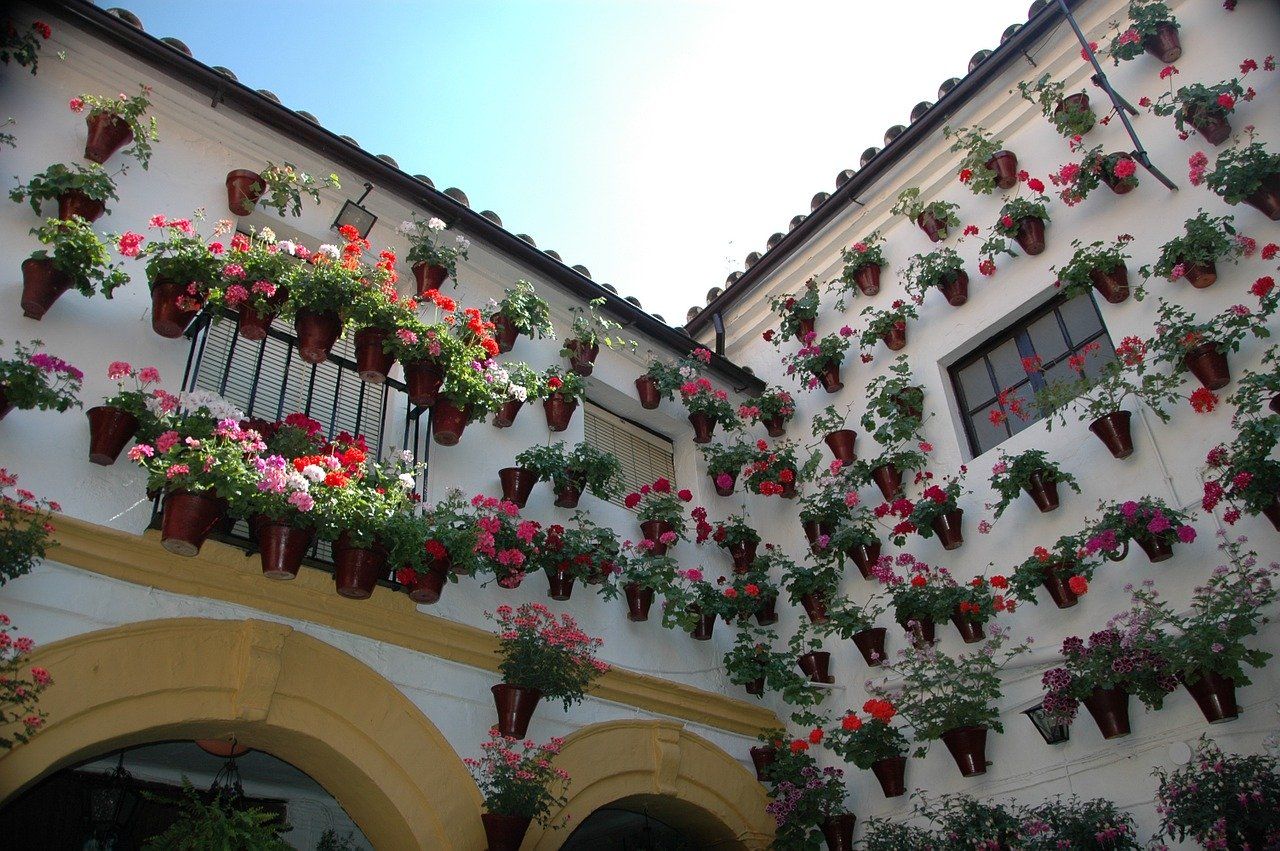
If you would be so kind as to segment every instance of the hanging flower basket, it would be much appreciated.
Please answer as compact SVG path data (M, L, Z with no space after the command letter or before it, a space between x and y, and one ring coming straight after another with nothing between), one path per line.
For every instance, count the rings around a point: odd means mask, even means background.
M976 643L983 640L985 636L982 623L971 620L956 611L950 618L966 644Z
M645 539L651 542L652 546L650 551L655 555L665 555L669 545L660 540L664 534L673 532L674 528L671 522L664 520L649 520L641 523L641 529Z
M825 364L821 370L815 373L821 382L824 389L827 393L835 393L843 389L844 385L840 377L840 363L837 361Z
M881 266L877 263L869 263L858 268L854 274L855 282L861 292L868 297L877 295L880 289Z
M445 586L451 566L447 560L437 559L431 563L425 573L409 570L413 575L410 582L405 585L409 597L414 603L430 605L438 602ZM396 579L400 581L400 573Z
M969 278L966 272L962 270L943 280L939 287L949 304L954 307L958 307L967 303Z
M932 618L921 616L913 616L908 621L898 620L914 646L921 647L932 645L936 640L936 625Z
M547 595L551 599L559 601L566 601L570 599L574 585L575 577L569 569L569 562L561 562L554 566L549 565L544 569L549 585Z
M114 464L124 447L136 434L140 424L137 418L127 411L107 406L97 406L86 411L90 426L89 460L95 464L106 466Z

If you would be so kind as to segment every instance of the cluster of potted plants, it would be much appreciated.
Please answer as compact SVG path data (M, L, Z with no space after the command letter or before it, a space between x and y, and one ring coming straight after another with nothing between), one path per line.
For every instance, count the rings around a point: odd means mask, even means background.
M1188 764L1172 769L1156 768L1152 775L1158 779L1157 810L1161 819L1160 830L1156 838L1177 841L1191 840L1203 847L1244 848L1267 848L1280 842L1280 814L1273 804L1280 795L1280 762L1270 754L1241 755L1224 753L1218 744L1202 735Z
M926 648L936 642L936 623L950 618L966 643L975 643L985 638L983 625L1001 611L1012 611L1015 603L994 592L1008 589L1008 582L1003 576L995 575L989 581L980 576L963 585L957 582L946 568L935 568L917 560L910 553L902 553L896 559L883 555L873 570L874 577L885 586L896 620L906 631L913 645ZM901 576L893 570L895 565L907 568L908 576Z
M582 493L588 491L599 498L607 500L617 495L620 487L618 477L621 471L621 463L615 455L586 442L581 442L567 450L563 441L548 445L535 446L518 453L515 459L517 466L499 470L504 497L523 508L533 486L540 480L550 481L556 496L557 507L576 508Z
M13 357L0 359L0 421L12 410L52 410L62 412L81 405L77 397L83 380L83 372L59 357L40 350L43 345L41 340L34 340L27 344L15 343Z
M842 770L832 767L818 768L815 760L806 753L809 743L806 738L792 742L792 749L801 758L776 759L768 773L771 801L765 809L775 820L775 843L782 847L820 848L824 842L830 851L844 851L853 847L853 832L856 819L846 808ZM805 746L800 751L795 748L797 742Z

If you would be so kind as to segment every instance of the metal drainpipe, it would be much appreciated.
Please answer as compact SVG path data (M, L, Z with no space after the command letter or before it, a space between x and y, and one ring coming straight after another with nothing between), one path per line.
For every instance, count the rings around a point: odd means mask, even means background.
M718 311L712 314L712 321L715 332L715 351L717 355L725 356L725 328L723 318L721 313Z

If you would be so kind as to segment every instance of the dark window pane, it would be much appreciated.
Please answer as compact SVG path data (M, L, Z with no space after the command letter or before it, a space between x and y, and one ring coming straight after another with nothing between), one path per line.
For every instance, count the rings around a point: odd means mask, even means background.
M1056 316L1052 311L1030 323L1028 331L1034 350L1043 363L1048 363L1062 356L1068 350L1067 342L1064 338Z
M1072 348L1078 348L1086 340L1103 330L1098 311L1091 298L1087 294L1074 297L1061 305L1059 310L1070 337Z
M976 449L979 454L992 448L1007 439L1009 433L1005 425L993 425L989 420L990 411L999 409L997 405L993 404L973 414L971 418L972 430L975 439L978 445Z
M1008 339L995 347L988 355L992 365L996 379L1001 389L1008 387L1024 379L1026 375L1016 341L1012 339Z
M993 387L987 369L987 365L984 359L980 358L959 372L959 380L966 404L971 409L995 397L996 391Z

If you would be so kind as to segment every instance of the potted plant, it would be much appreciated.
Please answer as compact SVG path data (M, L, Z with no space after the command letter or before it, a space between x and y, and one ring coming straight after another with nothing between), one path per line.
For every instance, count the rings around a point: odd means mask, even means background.
M102 164L125 145L132 142L132 146L124 151L124 156L133 156L146 171L152 152L151 143L159 140L154 116L142 120L150 106L151 86L142 84L138 96L111 98L88 94L83 94L70 100L69 107L76 114L88 109L86 120L88 132L84 155L90 161Z
M21 410L54 410L60 413L81 404L77 398L84 374L77 368L58 357L39 350L43 343L39 340L33 340L27 345L15 344L13 359L0 359L0 420L14 408Z
M78 215L91 224L107 212L106 202L119 200L113 178L99 163L91 163L87 166L77 163L67 166L58 162L10 191L9 196L15 203L28 200L34 212L39 216L43 202L56 200L58 207L57 219L67 221Z
M817 282L815 278L810 278L805 284L803 291L795 294L785 293L770 299L771 310L779 317L779 327L777 333L770 329L764 332L764 339L777 347L782 343L794 339L803 343L808 335L814 332L814 324L821 305Z
M649 362L645 372L634 381L642 407L649 410L657 409L662 399L672 400L676 391L686 379L679 366L671 365L660 359L655 358ZM696 371L689 367L689 378L696 377Z
M825 557L813 557L803 565L797 565L771 544L766 544L763 559L772 569L776 569L781 577L782 587L787 591L789 600L794 605L801 604L811 624L822 624L828 620L828 607L835 599L838 593L841 576L841 569L839 560L829 555Z
M723 655L723 667L731 683L745 687L747 693L761 698L766 689L781 691L780 686L790 686L795 683L802 687L808 686L794 669L794 657L788 653L771 649L778 636L771 630L741 626L736 635L733 647Z
M998 460L992 467L991 487L1000 497L1000 501L987 507L994 509L994 516L997 520L1013 501L1024 492L1032 498L1040 512L1045 513L1059 508L1058 484L1065 484L1079 494L1081 490L1074 476L1066 472L1042 450L1029 449L1010 457L1002 449Z
M422 297L429 290L439 290L447 277L456 280L458 260L467 260L470 241L459 233L451 245L444 240L444 233L448 227L444 221L436 217L424 220L411 212L411 220L402 222L397 231L407 238L410 247L406 256L416 280L418 296Z
M28 668L29 656L36 644L27 636L10 636L18 630L6 615L0 622L0 633L4 635L5 649L0 654L0 711L6 723L5 733L0 733L0 751L6 751L26 742L41 729L49 714L39 708L40 695L53 681L49 671L41 666Z
M814 765L808 765L799 770L799 777L777 781L772 790L773 799L765 809L775 820L775 845L779 847L817 849L824 840L829 851L845 851L852 848L855 816L845 810L844 798L843 771L833 767L818 768Z
M893 700L898 711L911 726L916 740L925 743L914 752L917 757L923 757L928 742L942 738L964 777L980 775L986 772L985 745L988 731L1003 732L998 710L994 705L1002 693L999 671L1013 658L1027 650L1029 645L1007 646L1007 633L1001 629L993 629L986 645L972 653L949 656L931 645L910 646L903 650L898 661L885 663L885 668L903 681L895 700L884 682L872 683L867 690L875 697Z
M1170 90L1151 103L1151 110L1157 115L1166 117L1172 115L1176 126L1184 139L1189 134L1188 125L1201 134L1211 145L1219 145L1231 136L1231 127L1229 119L1239 99L1252 100L1252 88L1247 94L1237 78L1207 86L1199 82L1183 86L1174 91L1170 74Z
M174 219L155 214L149 221L149 227L162 232L162 238L144 244L144 236L130 231L112 237L121 256L143 260L152 297L152 328L158 335L172 339L180 337L202 306L205 293L220 277L222 263L196 231L192 219Z
M868 714L865 719L850 710L838 722L826 730L823 739L824 746L839 756L846 763L851 763L863 770L872 770L880 784L886 798L899 797L905 793L904 773L909 749L908 741L899 728L890 723L897 713L896 707L888 700L873 698L864 703L863 712Z
M695 434L693 439L695 443L705 444L710 442L714 428L718 424L727 430L735 428L739 425L734 407L728 400L728 393L721 389L716 389L706 377L699 377L684 382L679 388L681 400L688 412L688 418L694 429Z
M390 529L391 548L389 556L398 567L394 575L398 584L407 590L410 599L419 604L433 604L439 600L446 581L457 583L459 575L474 575L480 566L477 548L479 532L473 507L458 489L450 489L445 498L418 516L404 512L397 515Z
M857 481L849 469L834 464L814 480L814 490L800 499L800 520L813 552L819 553L830 549L830 538L840 520L849 516L854 506L858 504Z
M1056 851L1063 848L1081 849L1085 851L1141 851L1145 846L1138 841L1137 829L1132 815L1120 809L1114 802L1101 798L1081 800L1073 796L1066 800L1056 797L1026 808L1022 816L1022 822L1016 842L1028 851Z
M711 478L717 494L721 496L731 496L734 492L737 477L746 465L755 458L755 446L741 436L731 437L731 442L706 444L699 447L706 464L707 474Z
M1046 692L1043 704L1044 711L1059 723L1070 725L1074 720L1081 702L1089 710L1105 740L1130 734L1129 698L1134 695L1148 708L1160 710L1165 696L1176 688L1177 683L1167 659L1161 654L1161 639L1154 624L1148 621L1133 622L1134 629L1126 630L1109 627L1091 634L1087 643L1074 635L1065 639L1061 648L1064 664L1046 672L1042 679Z
M1210 286L1217 280L1216 262L1225 258L1237 263L1242 250L1237 240L1233 216L1211 217L1201 209L1197 215L1184 223L1184 235L1172 238L1161 246L1160 255L1155 263L1142 267L1140 272L1144 278L1156 276L1172 281L1183 277L1194 287L1200 289ZM1136 295L1141 299L1144 294L1141 288Z
M402 305L397 298L389 298L387 292L395 294L394 285L396 274L390 264L394 262L394 255L384 252L390 259L381 259L370 274L362 278L361 283L343 317L345 324L354 330L353 341L357 371L362 381L376 385L384 383L395 361L396 344L391 341L399 329L420 327L413 312L416 303Z
M1127 555L1129 541L1136 541L1154 564L1171 558L1174 544L1194 542L1197 533L1190 524L1191 518L1187 513L1171 508L1159 497L1145 496L1137 500L1128 500L1124 502L1102 501L1099 505L1100 517L1086 528L1084 548L1088 554L1100 553L1118 562Z
M939 839L947 842L949 847L972 849L1007 849L1020 826L1018 809L996 802L985 802L963 794L947 794L930 801L921 789L911 793L916 802L913 807L913 815L927 819L939 834Z
M879 533L871 511L864 506L858 505L855 498L855 505L850 506L850 511L836 521L828 542L829 547L843 557L850 557L857 566L864 579L872 579L872 569L879 560L881 545Z
M723 589L704 579L700 568L678 569L674 578L663 590L662 625L669 629L679 629L689 632L693 640L706 641L711 639L717 618L731 623L737 613L736 592L732 587ZM733 593L735 597L726 596L726 592Z
M958 504L960 497L969 492L963 487L963 479L968 470L963 464L957 477L943 476L941 485L928 483L934 478L928 471L917 475L917 482L926 485L920 497L914 504L907 518L919 535L927 539L936 534L945 550L955 550L963 544L962 524L963 510ZM899 536L894 539L900 546L905 542L905 538Z
M1050 181L1057 187L1062 187L1058 195L1067 206L1074 206L1086 199L1088 195L1103 182L1117 195L1127 194L1138 185L1135 160L1127 153L1121 152L1103 153L1100 144L1084 153L1079 162L1071 162L1061 166L1057 172L1050 173ZM1070 145L1073 152L1079 152L1083 148L1082 144L1073 140Z
M607 578L601 589L602 596L609 600L617 598L619 591L623 592L628 608L628 621L643 622L648 620L649 612L656 592L664 591L674 581L678 565L674 558L664 554L656 554L651 547L629 547L625 541L617 570Z
M886 658L886 629L876 625L877 620L887 609L884 593L878 592L871 595L862 603L857 603L847 598L836 598L826 610L826 620L818 627L824 635L837 635L843 639L852 640L869 667L878 667Z
M1133 238L1122 234L1112 243L1096 241L1084 246L1079 240L1073 240L1071 244L1075 250L1069 261L1061 268L1051 266L1051 271L1056 277L1056 285L1067 299L1087 292L1091 286L1111 304L1120 304L1128 299L1130 292L1126 262L1130 255L1126 252L1126 245Z
M49 219L39 228L30 230L42 243L52 250L39 249L22 263L23 286L21 304L24 317L40 320L62 293L74 286L84 297L92 297L100 291L106 299L112 298L115 289L129 282L128 276L118 265L111 263L108 249L85 219L77 216L68 221Z
M1101 559L1096 552L1091 555L1084 548L1081 536L1067 535L1059 538L1051 549L1041 546L1035 547L1032 555L1023 561L1008 578L1010 595L1022 601L1037 604L1035 589L1042 586L1049 594L1058 608L1069 608L1077 604L1078 598L1088 592L1089 584Z
M588 491L601 500L610 500L620 493L621 462L614 454L584 441L576 444L567 455L564 466L551 472L550 477L556 495L555 506L565 508L575 508L583 491Z
M154 398L148 387L159 383L160 375L155 367L146 367L136 370L127 362L115 361L108 366L107 377L117 383L117 391L86 412L90 426L89 461L104 466L114 464L123 448L141 430L149 436L154 430L154 419L148 402ZM132 389L125 390L125 380L132 380Z
M1030 199L1018 196L1006 201L1001 208L996 222L992 227L992 237L981 247L981 253L989 258L998 253L1013 253L1006 240L1013 239L1026 254L1033 256L1041 254L1045 247L1045 226L1050 220L1048 209L1049 198L1042 193L1044 186L1037 178L1028 178L1027 185L1040 193Z
M1136 58L1144 52L1149 52L1165 65L1175 62L1182 56L1182 50L1178 35L1179 25L1166 4L1155 0L1131 0L1128 11L1130 21L1128 26L1113 37L1107 49L1115 64Z
M238 801L230 790L209 794L198 792L183 774L181 795L176 802L177 816L164 831L148 838L145 847L151 849L237 848L246 851L289 851L293 846L280 838L279 834L292 829L278 814ZM143 796L159 798L144 791ZM174 803L166 798L164 803Z
M525 403L531 398L535 398L541 387L541 377L533 368L522 362L513 362L503 365L493 362L486 367L486 376L492 378L492 382L498 394L498 407L491 422L495 428L507 428L513 425L514 420Z
M895 205L890 211L892 215L902 215L915 222L926 234L932 242L941 242L947 240L949 228L958 227L960 223L956 213L958 206L950 202L942 201L934 201L927 203L920 200L920 190L914 186L902 191L897 197Z
M1199 152L1191 158L1190 182L1194 185L1203 183L1229 204L1235 205L1242 201L1256 208L1273 221L1280 220L1280 154L1269 153L1263 143L1254 141L1250 135L1250 144L1230 147L1218 154L1213 169L1206 172L1207 158Z
M1008 190L1017 184L1018 160L1014 153L1003 148L1003 143L979 125L969 127L944 127L944 137L953 141L949 151L953 153L964 152L959 169L959 180L976 195L990 195L997 189Z
M621 549L618 537L610 528L597 526L583 513L575 512L568 528L555 523L547 529L541 548L542 562L549 581L548 597L560 601L569 600L575 579L590 585L600 585L617 571Z
M869 305L858 314L865 319L865 327L859 337L859 345L864 352L874 347L881 340L890 351L898 351L904 348L907 342L907 321L919 319L915 304L896 298L888 309L882 310Z
M900 354L890 366L888 371L879 375L866 385L867 408L860 420L862 427L882 446L889 447L919 439L923 418L924 389L914 378L908 357Z
M884 240L879 231L873 231L870 235L848 247L841 249L841 259L844 265L840 277L831 282L830 289L837 293L836 309L841 311L845 309L844 296L857 294L854 288L869 297L879 293L881 270L888 264L883 252Z
M523 450L515 456L516 467L504 467L498 471L502 486L503 498L514 503L518 508L524 508L533 486L541 479L549 479L554 471L564 467L567 457L566 447L563 441L548 445L536 445Z
M507 288L502 299L490 305L486 318L493 323L500 354L511 351L518 335L522 334L531 338L555 337L551 321L549 304L537 294L532 284L524 280L518 280L513 287Z
M204 293L204 303L211 307L225 307L237 312L237 332L246 339L258 341L265 339L274 320L285 301L288 291L284 283L294 264L291 254L276 243L274 232L265 228L247 235L235 233L221 263L221 273ZM212 243L209 249L217 255L222 256L222 243ZM214 313L215 322L221 318L220 314Z
M565 431L581 400L586 398L586 384L581 375L571 370L565 370L556 366L550 366L544 373L543 387L539 389L538 397L543 399L543 406L549 430L554 433Z
M293 217L300 217L302 210L302 194L308 194L316 204L320 204L320 188L341 189L337 175L332 173L319 179L288 162L277 165L269 161L261 173L239 168L230 172L226 176L229 211L236 216L248 216L260 202L265 206L275 209L282 218L291 210Z
M1280 291L1273 291L1259 299L1259 309L1255 312L1242 305L1234 305L1206 321L1197 321L1196 316L1176 302L1170 303L1158 298L1156 333L1152 346L1157 361L1168 364L1176 376L1188 370L1210 391L1221 389L1231 381L1227 352L1238 352L1247 334L1261 340L1270 337L1269 321L1280 301Z
M684 504L692 501L692 493L687 489L674 491L670 481L664 478L660 478L649 484L643 485L638 491L628 494L624 499L624 504L627 509L635 511L644 537L638 548L656 555L664 555L668 547L683 538L685 530Z
M27 574L46 557L48 550L55 545L51 538L56 530L52 522L52 514L61 511L61 506L56 502L38 498L30 491L16 487L19 477L0 466L0 543L4 557L0 565L0 587L8 581ZM0 656L0 673L15 674L15 670L5 670L8 660ZM9 743L0 736L0 747L7 747ZM15 488L12 496L7 492L11 487ZM3 629L6 640L9 629ZM0 626L9 626L7 619ZM14 681L2 680L6 685ZM11 720L0 715L0 720Z
M845 427L853 404L849 404L842 412L832 404L813 417L811 426L814 438L821 438L827 445L835 459L846 465L852 465L857 459L855 449L856 431Z
M820 384L827 393L836 393L844 387L840 374L842 362L851 342L850 338L854 332L847 324L837 332L815 340L811 331L803 346L794 353L783 357L786 375L796 377L808 391L816 389Z
M1205 511L1212 511L1223 500L1229 505L1222 518L1231 526L1244 514L1252 516L1263 514L1280 531L1280 462L1274 460L1274 450L1280 439L1280 416L1255 417L1238 415L1235 438L1228 444L1218 444L1208 454L1202 476L1204 480L1202 506Z
M564 741L553 736L545 746L506 735L491 728L488 741L482 744L480 758L464 758L484 798L485 812L481 815L489 851L518 851L530 823L536 819L540 825L553 827L552 814L567 805L566 792L570 778L566 771L552 764Z
M19 30L10 19L6 24L4 35L0 42L0 63L8 65L11 59L19 66L25 68L29 65L31 74L36 76L38 65L38 56L44 40L48 40L52 34L52 28L46 23L39 20L32 21L30 27Z
M494 613L485 613L498 627L498 653L502 658L498 666L504 681L492 688L498 715L498 730L505 736L524 737L533 711L541 697L562 702L566 712L573 705L582 701L593 682L611 667L595 657L603 639L588 637L568 613L557 616L540 603L527 603L515 608L505 605L497 607Z
M884 450L875 458L859 460L853 469L852 475L860 482L874 481L885 500L896 500L900 498L904 473L920 470L927 464L927 457L924 450L916 447L925 447L932 448L930 444L922 441L914 446L900 445Z
M894 610L894 618L906 631L914 647L930 647L936 640L936 624L948 620L956 610L961 588L945 568L934 568L904 552L899 559L909 570L909 578L898 575L893 568L894 560L889 556L882 556L872 573L885 587Z
M1280 816L1273 804L1280 792L1280 761L1270 754L1241 755L1224 753L1218 744L1202 735L1195 748L1190 762L1171 771L1157 767L1152 772L1159 781L1157 799L1161 820L1160 829L1155 838L1182 841L1189 839L1204 848L1250 849L1271 847L1280 841Z
M778 615L776 610L779 588L763 565L754 563L745 571L737 571L730 577L721 577L716 583L723 585L722 593L734 605L730 616L742 627L754 616L759 626L768 626L778 622ZM775 685L771 687L780 692L786 689ZM790 659L786 665L790 671Z
M1270 413L1280 414L1280 370L1276 369L1276 364L1280 362L1280 346L1272 345L1262 355L1259 371L1247 370L1237 381L1236 391L1229 396L1227 401L1235 407L1238 416L1242 418L1256 416L1266 407ZM1264 277L1261 284L1255 283L1255 287L1265 286L1268 291L1275 283Z
M789 499L797 495L796 482L799 475L795 444L789 441L781 441L771 448L764 440L756 440L755 448L743 469L745 487L749 492L766 496L776 495Z
M1045 73L1033 83L1023 81L1018 83L1018 88L1023 98L1039 106L1044 116L1052 123L1059 134L1068 139L1085 135L1096 125L1097 117L1090 107L1088 94L1085 90L1065 95L1066 85L1059 81L1051 80L1050 74Z
M570 329L562 345L560 355L569 359L572 371L584 377L592 374L601 343L609 348L624 347L634 351L638 345L635 341L626 339L613 333L623 328L620 324L603 315L601 308L607 303L604 297L589 300L586 306L571 306L569 310L573 317Z
M470 501L475 514L475 522L480 531L475 549L476 559L476 575L489 574L500 588L510 590L519 587L529 570L536 570L540 566L541 546L545 539L542 524L520 516L519 507L509 500L476 494Z
M739 575L748 573L756 559L758 546L761 541L759 534L745 514L730 514L726 519L716 523L711 532L707 533L716 545L727 551L732 556L734 573ZM697 508L693 510L699 513L705 521L705 509Z
M916 304L921 304L928 290L936 288L943 294L949 304L956 307L966 304L968 297L968 276L963 267L963 260L952 248L944 248L937 251L912 256L903 273L907 281L905 288Z
M758 397L753 397L739 407L738 415L741 420L753 423L764 423L769 437L782 437L785 433L785 424L794 417L796 411L794 399L788 391L778 386L768 389Z

